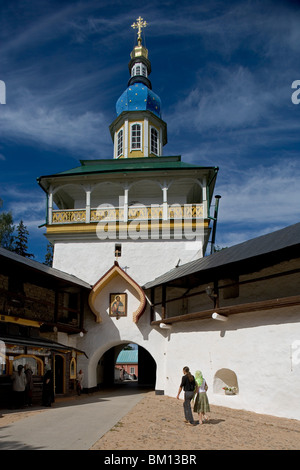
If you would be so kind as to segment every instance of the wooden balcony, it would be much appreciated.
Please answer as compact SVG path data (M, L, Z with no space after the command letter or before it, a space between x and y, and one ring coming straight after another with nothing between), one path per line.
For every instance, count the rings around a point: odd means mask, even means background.
M204 213L204 204L186 204L182 205L176 204L169 205L161 204L163 205L140 206L136 205L132 206L114 207L111 206L107 207L102 206L97 208L52 210L50 220L50 225L63 224L72 224L95 223L111 221L122 222L128 222L134 220L138 221L181 220L200 220L205 218Z

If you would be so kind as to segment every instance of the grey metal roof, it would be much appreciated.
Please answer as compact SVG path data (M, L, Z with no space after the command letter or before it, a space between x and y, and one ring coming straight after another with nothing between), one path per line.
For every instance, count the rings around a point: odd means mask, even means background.
M300 222L282 229L244 242L225 249L206 257L202 258L196 260L177 267L168 272L145 284L142 288L146 289L170 282L198 272L203 272L211 269L220 268L223 266L247 260L296 246L300 246Z
M20 263L30 268L44 273L47 275L55 277L55 278L69 282L85 288L91 289L92 286L86 282L80 279L73 275L66 273L55 268L50 267L39 262L26 258L15 253L0 247L0 258L3 257L11 260L15 262Z

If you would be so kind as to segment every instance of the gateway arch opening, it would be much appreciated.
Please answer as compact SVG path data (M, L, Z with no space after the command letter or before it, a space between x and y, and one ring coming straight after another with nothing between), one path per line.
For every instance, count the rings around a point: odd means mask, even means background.
M113 347L106 351L100 359L97 368L97 382L98 388L117 386L144 387L155 390L156 374L156 363L150 353L143 347L136 345L132 345L132 348L123 350L129 345L124 344L124 343ZM126 351L133 351L133 354L126 354Z

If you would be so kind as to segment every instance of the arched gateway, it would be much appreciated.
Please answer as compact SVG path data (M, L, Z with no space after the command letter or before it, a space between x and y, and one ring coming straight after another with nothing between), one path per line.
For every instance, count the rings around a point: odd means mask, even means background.
M119 369L117 366L117 359L120 353L126 344L122 343L106 350L99 360L96 369L96 378L98 387L110 387L117 384L119 385L126 382L122 380L119 371L120 369L126 367L126 363L124 360ZM154 388L156 381L156 362L148 351L143 347L136 345L137 359L136 367L138 371L135 378L130 382L133 385L144 387ZM134 378L131 375L130 379Z
M159 371L164 369L163 364L164 355L162 349L165 335L164 331L158 332L151 327L149 320L149 315L144 315L146 308L146 298L143 290L115 261L114 265L94 284L89 296L89 305L92 313L85 318L85 327L89 334L83 336L79 341L87 356L81 358L80 366L85 370L85 377L84 388L93 389L101 385L107 386L114 384L114 370L117 357L121 350L130 343L136 344L138 348L138 366L139 370L138 385L152 386L158 393L159 379Z

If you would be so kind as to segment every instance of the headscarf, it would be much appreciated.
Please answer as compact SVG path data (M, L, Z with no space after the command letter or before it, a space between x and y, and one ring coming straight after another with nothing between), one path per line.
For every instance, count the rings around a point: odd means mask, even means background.
M198 386L201 386L203 382L203 376L201 371L197 370L195 373L195 379Z

